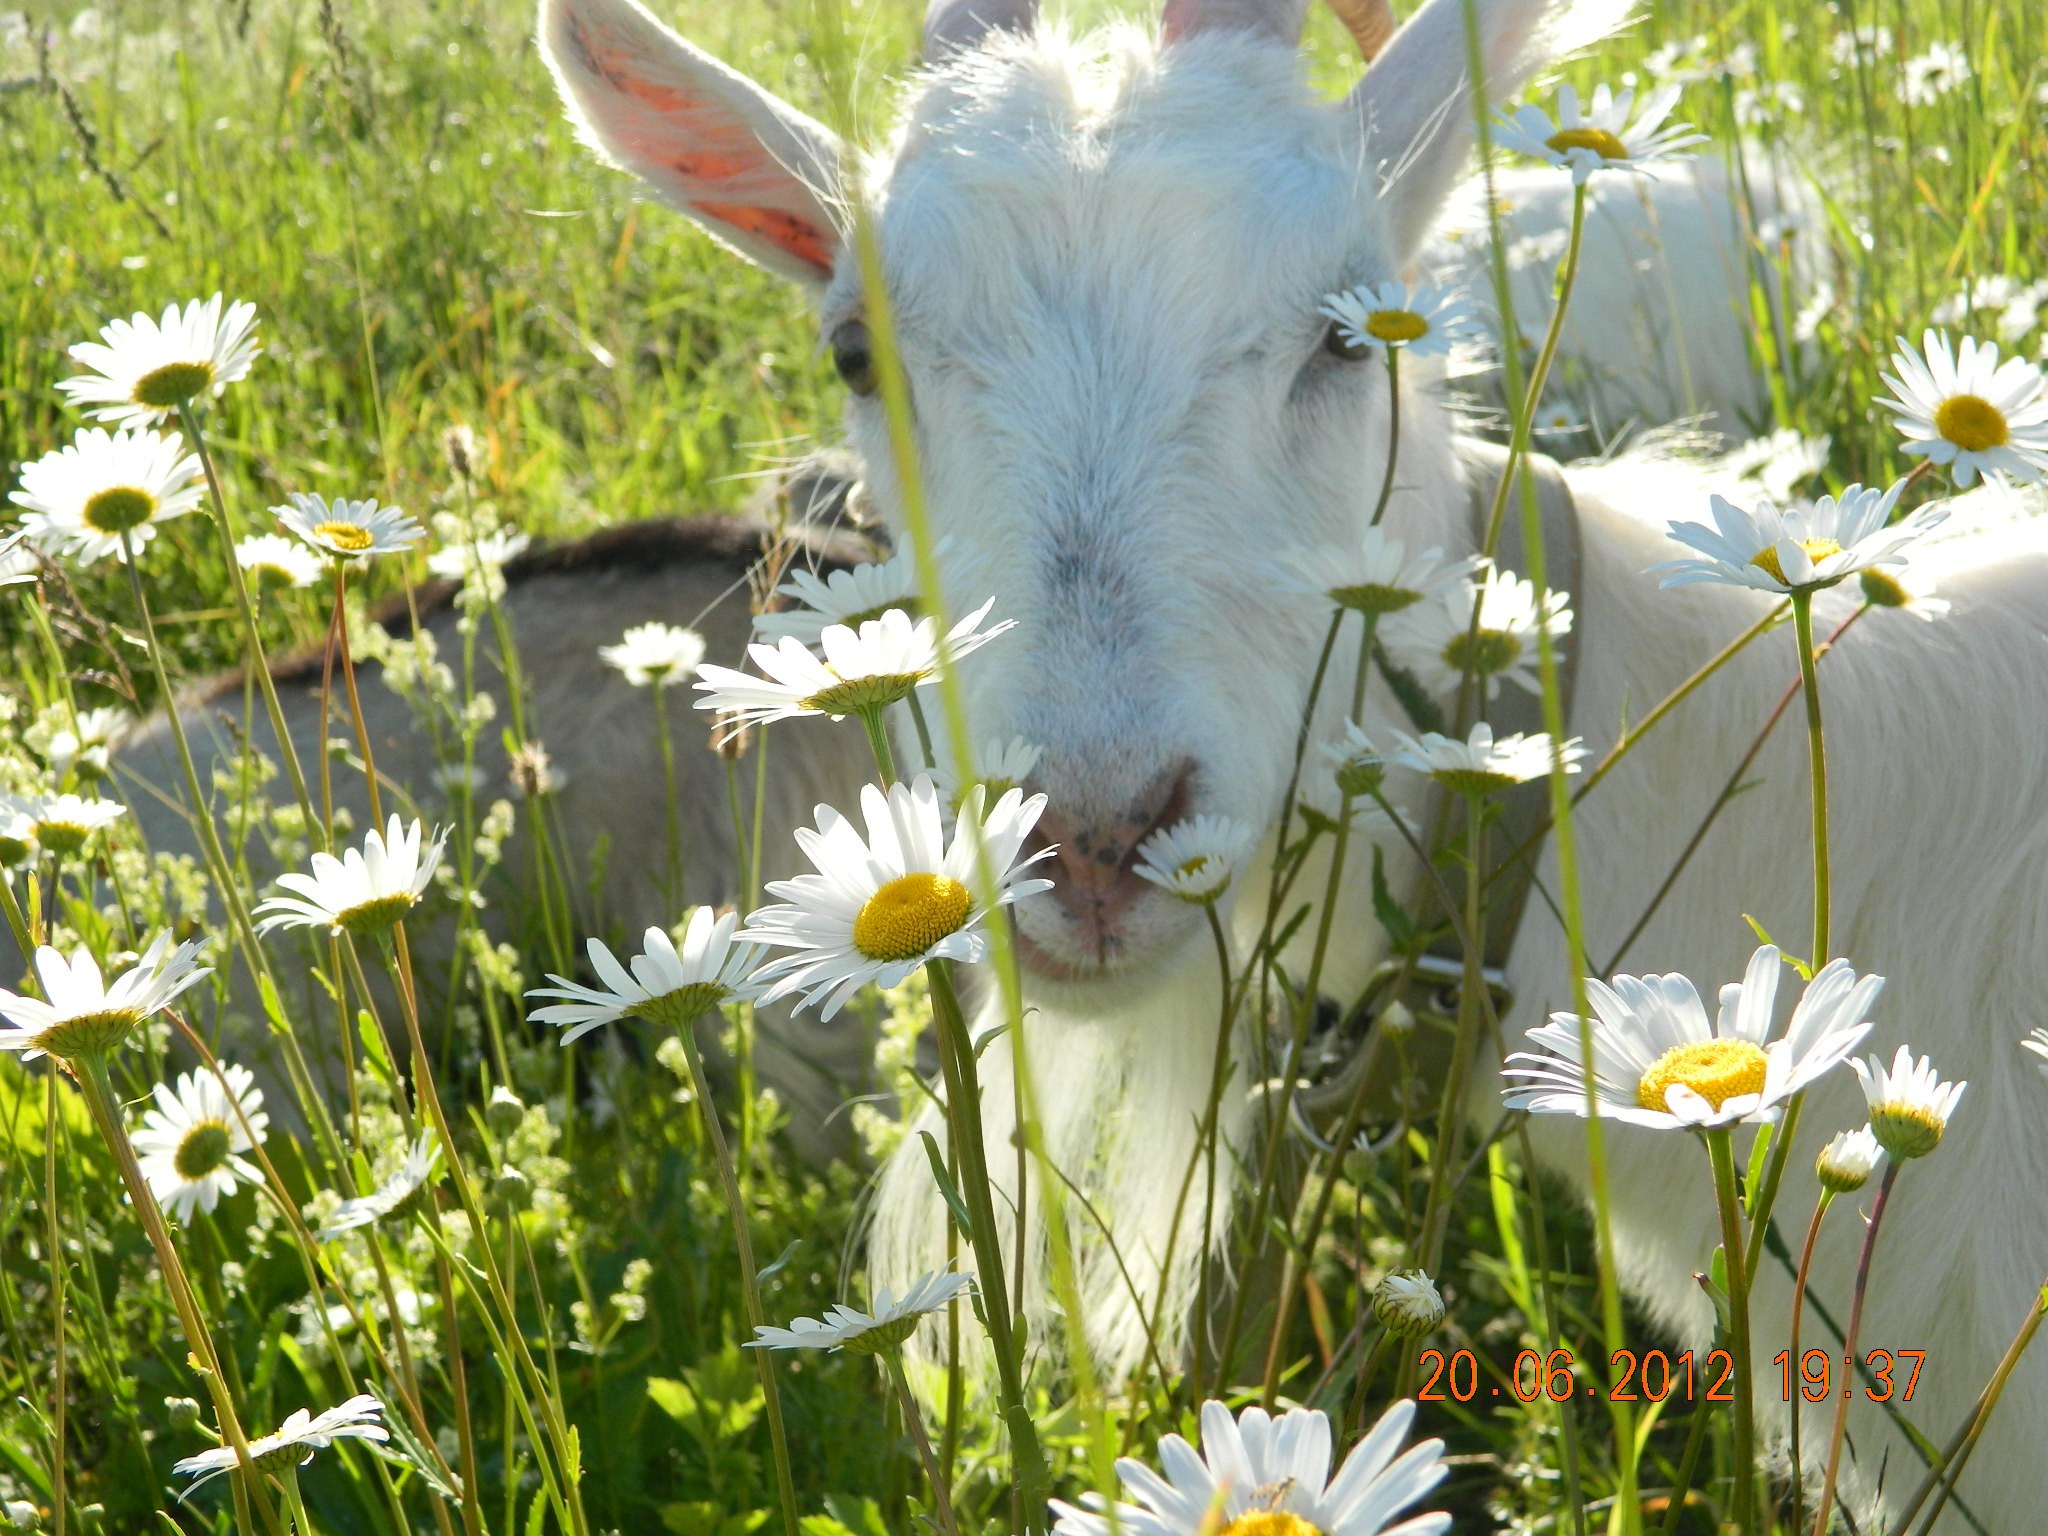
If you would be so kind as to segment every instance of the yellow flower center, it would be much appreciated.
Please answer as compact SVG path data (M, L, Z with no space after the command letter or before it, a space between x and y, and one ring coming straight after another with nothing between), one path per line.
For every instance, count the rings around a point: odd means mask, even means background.
M1547 147L1562 154L1576 148L1592 150L1604 160L1623 161L1630 159L1629 151L1621 139L1610 131L1595 127L1583 126L1561 130L1546 140Z
M1443 659L1452 670L1461 674L1468 669L1479 676L1490 676L1506 670L1520 658L1523 648L1519 639L1510 632L1480 628L1475 635L1462 631L1456 634L1444 648Z
M856 918L852 935L857 949L870 960L892 962L914 959L963 926L970 911L970 893L962 883L934 873L911 873L887 882L869 898Z
M214 367L210 361L180 361L161 366L140 378L134 387L133 396L135 403L163 410L169 410L200 395L214 381Z
M1994 405L1976 394L1961 394L1944 399L1934 412L1934 425L1941 436L1965 451L1980 452L2007 444L2010 435L2007 419Z
M1793 541L1816 563L1843 552L1842 546L1833 538L1816 537ZM1765 571L1780 583L1789 584L1774 544L1759 552L1751 561L1752 565Z
M1217 1536L1324 1536L1318 1527L1292 1512L1274 1509L1254 1509L1246 1512L1224 1526Z
M1364 324L1365 331L1374 338L1390 344L1403 344L1420 339L1429 332L1429 324L1425 317L1412 311L1399 309L1383 309L1370 312Z
M338 912L334 919L336 926L357 937L370 937L385 932L400 920L418 900L410 891L401 891L360 903Z
M358 524L340 521L323 521L315 526L313 533L336 549L348 553L359 553L370 548L374 541L374 536L370 530Z
M157 500L143 489L119 485L100 491L86 500L81 513L82 522L102 534L116 534L134 529L148 522L156 510Z
M226 1162L230 1148L230 1138L227 1126L219 1120L210 1119L198 1122L189 1129L180 1142L173 1157L174 1166L181 1177L187 1180L197 1180L216 1170Z
M1637 1098L1642 1107L1659 1112L1667 1111L1666 1095L1673 1086L1683 1085L1696 1093L1718 1111L1731 1098L1761 1092L1767 1077L1767 1056L1761 1048L1743 1039L1712 1039L1675 1046L1658 1059L1640 1081Z

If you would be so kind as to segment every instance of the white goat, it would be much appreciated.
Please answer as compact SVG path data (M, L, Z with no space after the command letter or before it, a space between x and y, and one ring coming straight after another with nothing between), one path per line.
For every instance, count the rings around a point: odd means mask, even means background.
M935 10L927 69L887 149L863 167L916 408L918 458L956 599L993 595L1023 626L963 668L976 731L1039 741L1060 885L1018 913L1049 1153L1092 1190L1134 1260L1157 1253L1203 1091L1218 994L1199 919L1131 877L1129 853L1159 821L1202 810L1269 827L1284 789L1322 617L1283 595L1295 569L1331 561L1358 542L1388 453L1383 372L1325 352L1322 294L1404 271L1420 251L1471 145L1461 0L1429 0L1338 105L1307 92L1296 56L1301 0L1170 0L1160 35L1124 28L1076 40L994 0ZM1910 1416L1938 1442L1958 1423L2048 1269L2048 1138L2039 1133L2043 1087L2018 1050L2048 985L2042 940L2048 765L2048 536L2015 522L1947 542L1938 559L1955 614L1938 628L1874 615L1828 657L1838 949L1890 981L1872 1046L1911 1041L1975 1085L1946 1147L1904 1179L1885 1232L1866 1343L1928 1352ZM856 384L867 363L858 271L841 244L842 149L831 133L676 37L629 0L544 0L541 43L590 142L718 236L811 292L826 340ZM1643 570L1672 552L1661 521L1705 508L1705 477L1679 466L1626 462L1572 473L1583 537L1574 728L1596 749L1762 611L1758 594L1706 586L1663 594ZM1580 821L1589 945L1605 957L1632 926L1790 675L1785 646L1761 644L1725 670L1585 802ZM1787 726L1629 955L1631 969L1680 971L1706 984L1737 976L1753 941L1742 915L1797 933L1808 902L1802 743ZM1688 1137L1610 1130L1620 1264L1634 1294L1683 1344L1705 1345L1710 1311L1692 1277L1717 1240L1699 1153ZM1474 543L1454 421L1425 386L1404 402L1391 527L1411 546ZM2035 1357L2014 1378L1962 1491L1991 1532L2031 1528L2048 1414L2048 1362ZM1490 98L1611 25L1615 7L1476 0ZM925 1265L941 1218L916 1143L885 1179L873 1250L884 1280ZM1571 996L1565 948L1540 914L1526 923L1512 960L1510 1040ZM1872 1410L1852 1419L1859 1509L1918 1480L1920 1460ZM1780 1211L1810 1209L1812 1146L1863 1117L1853 1084L1837 1075L1808 1108ZM1379 956L1380 936L1353 878L1328 991L1354 994ZM877 503L893 520L900 496L877 401L854 398L848 423ZM1097 1261L1085 1276L1097 1345L1128 1366L1137 1336L1111 1270ZM1823 1237L1815 1293L1840 1306L1860 1231L1844 1219ZM1551 1168L1582 1180L1580 1127L1532 1127ZM988 1052L989 1139L1004 1144L1008 1037ZM1767 1264L1758 1304L1766 1337L1781 1331L1788 1286ZM1757 1378L1765 1419L1783 1420L1775 1365ZM1421 873L1398 847L1384 849L1394 880L1414 889ZM1264 905L1254 880L1237 908L1242 929Z

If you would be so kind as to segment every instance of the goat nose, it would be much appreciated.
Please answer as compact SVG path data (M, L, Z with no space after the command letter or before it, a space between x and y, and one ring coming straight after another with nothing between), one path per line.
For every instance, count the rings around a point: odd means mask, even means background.
M1033 841L1040 846L1055 845L1051 871L1055 898L1099 950L1109 947L1117 917L1149 888L1135 873L1135 851L1152 833L1186 816L1194 778L1194 762L1183 758L1162 772L1122 809L1106 815L1069 816L1050 804L1036 826Z

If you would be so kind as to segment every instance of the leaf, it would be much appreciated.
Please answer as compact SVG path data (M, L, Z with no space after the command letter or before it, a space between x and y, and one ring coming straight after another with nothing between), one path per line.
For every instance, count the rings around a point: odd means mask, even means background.
M777 1273L787 1265L802 1245L802 1238L792 1240L779 1256L768 1265L758 1270L757 1281L766 1279Z
M753 1509L727 1515L718 1504L707 1501L690 1501L665 1505L659 1510L663 1528L676 1536L748 1536L761 1529L772 1518L769 1509Z
M1415 936L1414 925L1403 907L1393 899L1385 874L1383 851L1374 846L1371 882L1373 907L1375 915L1395 949L1403 954L1412 952Z
M461 1491L442 1475L437 1460L421 1441L402 1412L391 1412L384 1421L390 1437L388 1445L371 1447L388 1462L408 1467L415 1471L435 1493L448 1502L460 1505Z
M963 1200L953 1183L935 1139L929 1131L919 1131L919 1135L924 1144L934 1177L963 1234L971 1232L972 1222Z

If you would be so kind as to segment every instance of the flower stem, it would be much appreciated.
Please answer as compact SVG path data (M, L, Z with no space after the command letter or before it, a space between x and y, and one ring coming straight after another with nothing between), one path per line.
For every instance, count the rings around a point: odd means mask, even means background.
M1439 1272L1448 1225L1451 1194L1450 1175L1457 1154L1463 1104L1463 1089L1480 1023L1480 998L1484 983L1484 796L1475 794L1467 797L1467 856L1463 978L1451 1058L1439 1107L1436 1142L1422 1229L1420 1268L1433 1275Z
M1869 1216L1855 1279L1849 1326L1844 1339L1845 1365L1855 1357L1877 1235L1890 1195L1903 1164L1898 1159L1889 1159ZM1826 1536L1846 1430L1850 1393L1847 1389L1837 1401L1823 1483L1817 1502L1812 1536Z
M694 1032L694 1021L685 1021L676 1032L687 1063L699 1117L710 1145L733 1229L740 1265L744 1305L750 1329L765 1325L747 1213L740 1194L733 1162L703 1069ZM795 1495L789 1452L772 1361L766 1349L751 1350L762 1389L776 1469L778 1490L787 1536L800 1536L801 1522Z
M1757 1509L1755 1467L1754 1396L1752 1377L1748 1274L1743 1237L1741 1204L1733 1151L1732 1132L1725 1127L1705 1132L1722 1226L1724 1266L1727 1277L1728 1335L1734 1375L1734 1494L1736 1527L1745 1536L1755 1533Z
M44 1200L48 1249L51 1324L54 1362L51 1490L55 1536L64 1536L67 1521L66 1498L67 1361L64 1325L65 1320L67 1265L59 1231L56 1169L60 1105L57 1072L46 1073ZM24 947L24 956L34 952Z
M1400 416L1399 347L1389 347L1385 353L1389 398L1389 434L1386 463L1381 487L1369 527L1379 527L1388 507L1393 487L1399 439Z
M1803 1525L1803 1471L1800 1448L1802 1415L1798 1382L1801 1365L1799 1342L1803 1304L1809 1280L1811 1264L1823 1218L1833 1199L1833 1191L1824 1188L1818 1200L1806 1234L1795 1279L1788 1330L1789 1475L1792 1481L1792 1512L1790 1530L1797 1533Z
M859 715L885 786L893 786L897 781L897 772L885 722L879 709L864 709Z
M1822 713L1814 652L1810 592L1793 593L1792 604L1801 681L1806 707L1811 786L1813 865L1813 937L1808 963L1816 971L1830 959L1830 885L1828 801Z
M1048 1473L1024 1396L1021 1362L1003 1278L1005 1273L988 1172L975 1055L947 961L933 960L926 964L945 1085L950 1140L960 1159L960 1191L966 1203L977 1271L984 1280L977 1287L996 1360L1002 1399L1002 1416L1011 1436L1014 1481L1019 1515L1027 1531L1043 1530Z
M933 1494L935 1515L943 1536L960 1536L952 1507L949 1482L933 1451L919 1408L908 1386L898 1353L886 1350L882 1356L884 1367L894 1386L905 1421L912 1435ZM764 1357L767 1351L756 1351Z

